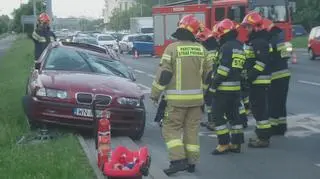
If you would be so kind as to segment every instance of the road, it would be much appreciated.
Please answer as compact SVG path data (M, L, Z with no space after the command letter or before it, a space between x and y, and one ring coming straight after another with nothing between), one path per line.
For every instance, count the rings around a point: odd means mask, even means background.
M223 156L213 156L209 154L217 144L217 140L215 135L202 128L199 134L201 145L201 158L195 174L189 174L185 172L180 173L174 178L193 179L206 179L210 178L229 179L233 178L254 179L268 179L272 178L295 179L311 179L320 178L320 157L319 153L320 145L319 141L320 135L320 72L320 61L311 61L307 59L307 54L303 52L297 53L298 64L290 64L290 68L293 74L290 86L290 90L288 102L289 124L289 131L285 137L274 137L270 148L266 149L248 149L245 145L243 154L235 154ZM147 126L145 134L141 141L136 143L141 146L147 145L150 148L153 159L153 165L157 165L160 170L167 167L168 163L166 149L162 139L159 127L153 121L156 111L155 107L148 98L149 97L150 89L159 60L160 59L149 57L141 57L138 59L133 59L129 56L124 56L123 59L135 72L137 78L137 82L146 94L147 121ZM253 125L245 133L247 138L255 134L252 133ZM250 123L255 124L252 119Z
M0 60L1 58L4 54L5 54L6 50L10 47L13 41L14 36L13 38L13 36L9 36L5 38L0 40Z

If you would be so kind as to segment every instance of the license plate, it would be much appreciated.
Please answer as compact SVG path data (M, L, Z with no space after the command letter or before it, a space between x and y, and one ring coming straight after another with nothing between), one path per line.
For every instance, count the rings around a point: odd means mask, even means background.
M76 116L89 117L93 117L92 110L90 109L78 108L74 108L73 110L73 114ZM96 110L96 116L98 117L102 117L102 111L100 110Z

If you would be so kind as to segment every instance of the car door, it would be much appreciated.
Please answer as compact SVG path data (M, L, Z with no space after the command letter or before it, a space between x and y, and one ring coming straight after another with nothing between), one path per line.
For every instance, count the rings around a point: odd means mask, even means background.
M153 54L153 38L149 35L143 35L139 36L135 39L134 46L139 52L139 53L148 54Z
M128 37L130 36L124 36L120 42L119 41L120 50L122 51L126 51L127 47L126 43L128 42Z
M312 40L311 43L311 47L315 56L320 56L320 28L317 28L316 31L315 36Z

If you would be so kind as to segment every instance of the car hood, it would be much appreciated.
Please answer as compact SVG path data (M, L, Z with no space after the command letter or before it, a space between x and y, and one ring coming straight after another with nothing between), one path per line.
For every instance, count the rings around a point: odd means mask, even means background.
M85 92L97 94L106 94L114 96L119 96L140 98L143 94L142 90L138 86L138 85L134 83L127 79L115 76L85 73L72 72L50 71L43 71L39 76L43 86L47 88L66 90L73 93L80 92Z

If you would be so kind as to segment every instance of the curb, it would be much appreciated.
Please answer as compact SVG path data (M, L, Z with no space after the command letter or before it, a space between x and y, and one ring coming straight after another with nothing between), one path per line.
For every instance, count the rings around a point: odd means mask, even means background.
M78 135L77 137L89 161L89 163L94 171L95 175L96 175L97 179L105 179L104 175L102 173L99 168L98 169L97 163L95 159L97 156L94 156L91 150L91 153L90 150L84 139L81 135Z
M78 135L80 136L77 136L80 143L88 159L90 164L93 169L97 179L104 179L106 178L102 173L98 167L97 164L96 158L97 158L96 154L95 147L90 147L82 136ZM111 139L112 150L113 149L118 146L121 145L128 147L130 149L135 150L139 148L139 146L135 143L128 137L115 137ZM146 179L164 179L169 178L160 169L155 163L152 156L151 157L151 165L149 169L149 176L145 177L142 178Z

